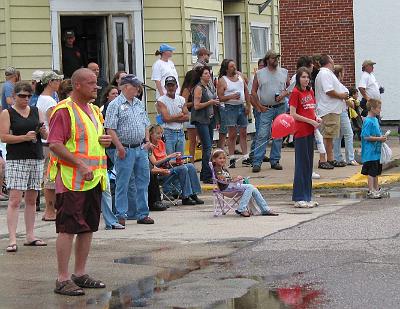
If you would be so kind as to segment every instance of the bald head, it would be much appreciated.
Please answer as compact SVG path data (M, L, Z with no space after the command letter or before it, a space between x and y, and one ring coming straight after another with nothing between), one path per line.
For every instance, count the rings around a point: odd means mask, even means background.
M90 70L86 68L82 68L75 71L71 77L71 81L73 89L73 93L74 97L79 98L86 103L90 100L97 98L97 78L95 74Z
M100 72L100 69L98 64L94 62L90 62L87 67L90 70L94 73L95 73L96 77L98 77Z

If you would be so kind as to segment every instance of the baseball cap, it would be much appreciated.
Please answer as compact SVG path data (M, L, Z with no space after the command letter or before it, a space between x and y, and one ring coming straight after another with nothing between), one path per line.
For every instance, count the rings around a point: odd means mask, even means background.
M265 56L265 59L274 58L280 57L280 54L279 54L272 50L271 50L267 52Z
M198 56L207 55L209 55L214 54L207 49L203 47L199 49L197 53Z
M45 72L40 70L36 70L32 73L32 77L31 80L34 81L39 82L41 79L44 73Z
M138 87L142 85L142 83L136 76L132 74L129 74L121 78L120 85L121 86L127 84L131 84L133 86Z
M75 37L74 31L70 30L66 30L68 31L65 31L65 36L66 38L71 37Z
M64 75L60 75L56 73L53 71L47 71L43 73L40 79L40 80L42 83L43 84L47 84L52 80L62 80L64 77Z
M16 74L17 72L15 68L13 67L7 67L5 70L5 76L11 76Z
M161 52L170 51L174 51L175 49L175 48L167 44L161 44L159 50Z
M365 60L362 64L363 69L365 66L371 65L375 65L377 63L371 60Z
M165 86L168 84L173 84L177 85L177 81L175 77L173 76L168 76L165 80Z

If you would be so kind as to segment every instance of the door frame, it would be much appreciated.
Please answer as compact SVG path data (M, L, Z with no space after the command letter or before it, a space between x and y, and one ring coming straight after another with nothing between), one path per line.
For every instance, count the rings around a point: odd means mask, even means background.
M238 39L238 51L237 49L239 63L237 64L240 65L240 68L241 70L243 65L242 60L243 62L242 53L242 41L243 43L242 36L243 36L242 29L242 21L241 14L223 14L223 18L228 17L237 17L238 23L239 32ZM224 59L225 57L225 50L226 46L224 42ZM225 22L224 25L224 30L223 28L224 34L224 40L225 38Z
M128 2L121 0L115 0L111 2L107 0L87 0L83 1L79 0L50 0L50 15L51 29L52 51L52 68L55 70L60 70L62 61L62 37L60 23L60 16L106 16L108 25L107 42L111 43L113 38L111 29L112 23L112 17L127 16L131 22L128 22L129 30L135 40L135 51L140 51L133 54L133 64L135 67L137 77L144 82L145 78L144 54L143 17L143 5L141 0L132 0ZM111 79L116 71L113 59L111 44L108 44L108 50L104 52L108 53L108 72ZM92 10L96 7L96 11Z

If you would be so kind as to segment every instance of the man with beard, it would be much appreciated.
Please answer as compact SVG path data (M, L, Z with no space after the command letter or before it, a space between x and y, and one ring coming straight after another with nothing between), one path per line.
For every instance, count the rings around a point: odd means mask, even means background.
M201 48L198 50L197 57L198 57L197 62L193 65L193 69L195 69L198 67L205 66L203 65L208 65L210 57L210 55L213 53L211 52L205 48Z
M286 109L284 98L290 93L286 90L289 85L288 71L280 67L278 62L280 55L272 51L268 51L264 59L264 68L256 72L253 83L251 94L253 101L260 108L259 131L256 135L255 149L253 163L253 172L260 172L268 141L270 137L272 122L279 115L285 113ZM270 155L271 169L282 170L282 167L279 162L281 155L282 139L273 139Z

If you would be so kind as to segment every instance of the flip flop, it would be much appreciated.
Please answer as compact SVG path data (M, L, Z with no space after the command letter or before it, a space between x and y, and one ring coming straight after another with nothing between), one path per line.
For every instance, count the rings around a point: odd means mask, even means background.
M15 244L11 244L7 246L6 251L6 252L10 253L17 252L18 248L19 247Z
M32 241L27 243L24 243L24 246L47 246L47 244L43 242L44 241L40 239L36 239ZM42 243L39 243L40 242Z

